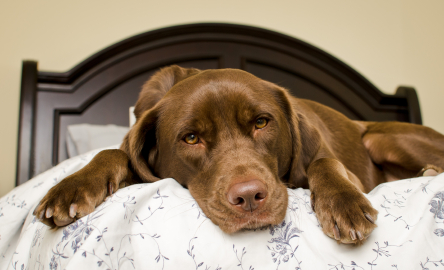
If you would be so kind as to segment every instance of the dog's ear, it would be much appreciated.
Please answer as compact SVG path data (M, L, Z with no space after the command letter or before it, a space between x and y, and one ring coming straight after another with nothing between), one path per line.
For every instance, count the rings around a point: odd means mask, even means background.
M294 152L290 170L289 173L289 182L292 187L301 187L307 189L309 188L307 174L308 167L318 153L322 145L321 136L318 130L311 124L309 119L305 116L303 112L294 112L296 116L296 121L294 127L295 128L294 132L296 135L293 139L293 146Z
M162 98L174 85L183 80L187 78L200 72L200 70L192 68L183 68L176 65L173 65L168 67L163 68L154 74L143 86L136 104L134 112L136 119L140 118L144 112L154 107Z
M162 69L154 74L144 85L135 107L136 122L124 139L121 149L127 153L132 167L138 176L145 182L153 182L159 180L154 171L154 166L157 155L157 148L156 127L159 114L163 105L161 99L175 84L187 78L200 72L198 69L184 68L174 65Z
M315 127L311 124L309 119L304 115L304 105L292 97L286 89L273 84L274 85L272 93L274 97L284 114L289 126L290 139L287 148L291 148L291 158L289 158L287 173L284 178L288 183L290 187L299 187L308 188L307 173L307 169L310 163L317 153L321 145L321 138L319 133Z
M160 179L154 175L154 162L157 152L156 125L158 117L159 106L156 106L146 111L139 118L125 137L120 149L127 153L130 160L130 165L137 175L145 182L154 182Z

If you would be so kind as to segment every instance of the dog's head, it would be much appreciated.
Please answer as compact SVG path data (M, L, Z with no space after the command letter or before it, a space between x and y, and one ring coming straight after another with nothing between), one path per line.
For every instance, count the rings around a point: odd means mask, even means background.
M276 85L258 78L244 71L231 69L202 71L171 66L156 73L145 85L137 102L135 111L137 122L128 134L125 147L135 171L145 181L150 182L169 177L176 179L182 185L188 188L205 214L209 218L224 231L230 233L243 229L252 229L281 223L285 216L288 198L286 187L282 180L290 178L301 151L300 134L300 119L293 111L290 99L286 90Z

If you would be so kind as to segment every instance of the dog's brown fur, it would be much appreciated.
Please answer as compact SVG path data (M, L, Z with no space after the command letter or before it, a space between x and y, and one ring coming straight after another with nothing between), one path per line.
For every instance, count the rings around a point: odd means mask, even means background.
M144 85L135 109L137 121L125 138L120 150L106 150L101 152L85 167L62 181L51 189L34 212L40 220L51 227L64 226L92 212L106 197L124 185L142 182L152 182L171 176L189 190L207 216L226 233L278 224L284 219L287 207L287 187L310 188L313 207L325 234L343 243L362 243L374 228L378 213L363 194L383 182L415 176L419 173L430 174L441 173L444 166L444 136L425 126L393 122L378 123L353 121L336 111L312 101L294 98L285 89L240 70L227 69L202 71L171 66L158 72ZM190 133L198 137L196 143L185 140Z

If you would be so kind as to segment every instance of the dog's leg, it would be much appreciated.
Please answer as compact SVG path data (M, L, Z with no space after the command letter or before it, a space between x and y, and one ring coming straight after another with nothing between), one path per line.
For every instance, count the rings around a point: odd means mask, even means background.
M374 229L376 227L375 222L377 218L378 211L373 208L371 204L349 177L349 174L341 162L333 158L320 158L311 163L308 168L307 173L310 189L312 193L312 203L318 219L325 234L343 243L362 243Z
M444 136L430 128L424 126L406 123L394 122L366 123L362 122L366 127L366 131L363 136L363 142L367 149L374 163L380 165L388 181L414 177L418 175L435 175L443 172L444 164Z
M104 150L95 156L85 167L73 174L67 177L48 191L34 211L34 215L41 221L52 228L59 226L65 226L86 215L90 214L98 205L102 203L107 196L111 195L120 188L137 182L136 176L132 172L129 167L129 160L127 154L121 150Z

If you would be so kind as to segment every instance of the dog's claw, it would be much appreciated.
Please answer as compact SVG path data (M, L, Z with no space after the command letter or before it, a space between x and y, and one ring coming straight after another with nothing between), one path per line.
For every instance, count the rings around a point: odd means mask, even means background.
M361 239L361 242L364 238L364 237L361 233L360 231L356 231L358 232L356 233L360 241Z
M69 211L69 215L72 219L73 218L76 216L78 207L77 204L71 204L70 207Z
M46 218L49 218L53 216L54 210L50 207L49 206L46 210L45 215Z
M365 213L364 214L364 215L368 221L372 223L372 224L376 224L375 223L373 219L370 215L371 214Z
M340 240L341 238L339 229L337 225L335 224L333 231L334 235L334 237L336 240Z
M357 236L356 238L356 234L354 229L351 229L350 232L350 236L353 241L356 240Z
M113 187L111 182L109 182L108 185L108 193L110 197L113 193Z

